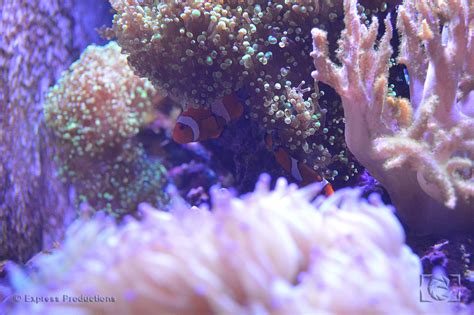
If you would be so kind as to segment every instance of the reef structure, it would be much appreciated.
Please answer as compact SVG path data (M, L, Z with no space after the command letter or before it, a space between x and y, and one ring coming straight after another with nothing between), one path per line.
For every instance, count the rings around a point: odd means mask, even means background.
M50 255L40 255L31 262L34 272L26 277L19 269L11 267L13 278L19 293L50 297L77 296L87 299L99 294L104 298L115 299L114 303L17 303L11 314L51 312L60 311L64 314L80 311L85 314L146 314L152 312L163 314L311 314L317 312L336 314L396 313L415 314L444 311L448 315L452 304L419 303L419 275L421 271L420 261L404 243L404 233L391 208L384 205L376 194L371 195L368 200L362 199L358 189L341 189L329 198L321 196L310 202L323 186L319 182L301 189L280 177L273 192L269 187L270 176L262 175L253 192L241 198L234 198L228 190L215 188L212 192L213 206L212 212L205 208L187 208L176 200L172 212L161 212L149 206L142 205L143 221L131 219L119 227L107 216L97 216L89 220L77 220L69 229L64 244Z
M84 34L98 25L92 21L79 27L72 12L76 12L76 3L72 1L41 0L21 1L2 0L1 4L0 21L0 231L0 260L9 259L25 261L41 249L43 245L49 246L63 235L65 222L69 222L71 209L67 189L54 175L56 171L53 159L55 149L45 128L42 116L42 102L48 86L54 83L61 73L75 58L75 52L88 44L84 41L92 39Z
M338 59L342 66L335 65L329 58L327 35L324 30L313 29L314 50L312 54L316 69L312 74L315 80L323 82L333 87L342 98L346 125L346 142L353 154L388 191L393 202L405 223L418 232L434 232L442 233L460 230L470 230L474 224L473 202L474 198L474 149L473 145L474 133L473 95L474 55L473 19L474 4L464 0L404 2L399 8L397 25L401 38L401 45L398 60L408 71L410 88L410 100L387 95L388 71L390 66L392 27L389 19L385 19L385 34L377 43L378 21L374 19L369 27L361 23L354 0L345 1L345 29L339 43Z
M135 212L138 203L145 201L158 205L165 195L163 191L166 184L165 169L158 160L152 160L148 158L140 143L134 138L138 133L140 128L153 118L156 103L162 98L148 80L137 77L128 65L126 57L114 41L104 46L90 45L49 91L44 102L44 112L46 124L53 132L60 151L55 160L60 165L59 176L73 184L76 190L76 203L87 202L95 211L104 210L114 215Z

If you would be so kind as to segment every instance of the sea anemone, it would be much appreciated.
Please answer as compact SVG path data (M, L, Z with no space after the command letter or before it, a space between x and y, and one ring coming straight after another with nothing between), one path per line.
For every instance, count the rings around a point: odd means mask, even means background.
M40 254L32 263L35 271L27 277L15 267L12 278L20 294L58 299L58 303L17 303L16 312L67 312L81 311L86 314L293 314L331 313L344 314L390 313L413 314L428 311L432 304L419 303L419 276L421 272L420 261L404 243L404 234L390 207L384 205L377 195L371 195L368 200L362 199L358 189L342 189L329 198L321 196L310 202L322 187L318 183L298 190L296 185L288 185L285 179L279 178L273 191L269 189L270 177L262 174L253 192L238 199L227 190L214 188L212 192L213 209L193 207L189 209L176 199L172 212L159 211L145 204L141 206L142 220L131 219L118 226L109 217L98 215L91 219L80 219L70 226L65 242L50 255ZM87 300L92 303L71 303L71 299Z

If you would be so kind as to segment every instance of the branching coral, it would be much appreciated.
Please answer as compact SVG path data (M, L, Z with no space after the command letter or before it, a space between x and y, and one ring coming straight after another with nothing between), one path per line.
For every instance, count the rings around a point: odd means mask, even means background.
M352 176L355 172L343 140L343 131L341 127L342 116L341 111L330 109L321 108L318 103L318 91L305 85L312 81L309 72L313 64L308 55L311 50L310 29L312 25L320 25L328 19L335 19L338 6L334 6L330 1L184 1L140 1L110 0L116 12L113 29L119 44L129 54L129 62L138 75L148 77L156 87L164 89L175 99L179 99L183 107L207 107L216 99L241 89L248 95L247 104L249 116L259 122L262 130L273 135L276 144L283 146L296 158L306 163L326 177L333 178L337 174L329 166L336 161L345 165L344 175Z
M87 202L97 210L105 210L116 215L135 211L139 202L146 201L155 203L163 197L163 187L165 183L164 169L158 161L150 161L142 148L133 138L152 115L155 102L160 96L149 82L134 75L127 63L126 57L114 41L103 47L89 46L58 82L48 93L44 106L46 122L55 135L62 152L55 159L61 166L60 175L74 184L79 202Z
M392 313L411 314L432 311L430 303L419 303L419 282L420 262L404 243L403 231L391 210L373 194L368 201L361 199L359 191L350 189L339 191L327 199L320 197L312 205L310 201L321 187L317 184L298 190L283 179L278 180L274 191L269 190L270 177L262 176L254 192L240 199L232 197L228 191L213 189L213 212L197 208L186 209L178 204L170 214L145 206L141 207L145 218L139 222L132 220L119 227L105 217L99 216L89 221L80 220L71 226L64 244L51 255L41 255L33 262L36 272L29 278L22 278L20 272L15 272L14 281L22 293L51 297L99 295L115 299L115 303L62 303L16 304L18 312L52 312L60 309L63 314L80 310L89 313L116 314L146 314L151 312L162 314L305 314L322 313L341 314ZM443 305L436 305L437 310L443 309Z
M474 127L472 80L474 67L473 4L462 0L405 2L399 9L397 26L401 36L399 62L406 65L410 79L410 101L401 98L387 97L388 70L390 66L392 26L388 17L385 22L385 35L377 42L378 23L375 18L369 28L362 24L356 8L356 0L345 1L345 20L346 28L339 43L338 58L342 66L334 64L329 58L328 45L325 31L313 29L314 50L312 54L316 69L313 73L314 79L329 84L341 95L346 121L346 141L352 153L387 188L394 203L407 223L419 230L443 232L472 226L474 216L472 212L474 193L473 166L474 153L473 149ZM448 208L456 208L456 213L449 212Z
M410 75L411 95L415 118L410 127L402 130L394 136L376 139L375 151L382 156L391 159L384 165L388 168L400 166L408 159L417 173L418 182L427 194L451 208L456 208L457 199L461 198L460 203L473 202L474 194L474 116L469 108L474 106L472 95L474 86L468 86L474 75L474 4L461 1L438 1L431 7L423 3L416 5L407 2L400 10L398 26L402 37L402 44L399 61L408 67ZM416 25L422 25L421 30L414 34ZM419 88L419 83L423 83L423 89ZM443 27L442 34L437 30ZM447 19L443 24L440 19Z

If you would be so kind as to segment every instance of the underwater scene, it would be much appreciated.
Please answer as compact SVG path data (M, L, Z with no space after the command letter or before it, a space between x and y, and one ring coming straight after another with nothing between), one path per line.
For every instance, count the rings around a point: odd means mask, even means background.
M0 0L0 315L32 314L285 315L352 314L474 314L474 0Z

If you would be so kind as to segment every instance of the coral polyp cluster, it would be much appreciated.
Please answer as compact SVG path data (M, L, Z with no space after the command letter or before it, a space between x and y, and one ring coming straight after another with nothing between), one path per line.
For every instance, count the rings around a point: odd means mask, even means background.
M151 2L114 0L110 2L117 13L114 18L114 24L119 43L129 55L130 63L139 75L148 77L157 86L162 87L175 97L184 100L183 104L184 108L192 104L196 106L210 106L210 101L238 89L244 79L235 53L242 47L243 37L231 36L231 32L237 28L243 19L242 15L233 16L235 6L222 5L217 3L200 1L180 2Z
M60 165L59 174L64 180L72 183L76 191L76 200L78 204L86 202L95 210L104 210L115 215L134 212L140 202L147 201L155 204L164 199L163 187L166 183L165 170L159 161L148 158L144 150L134 137L153 115L156 103L161 97L151 83L135 75L128 65L126 56L121 53L119 47L114 41L105 46L89 46L80 57L50 90L46 98L44 106L46 124L54 134L60 151L54 160Z
M41 255L32 262L35 272L31 277L22 279L20 271L13 273L21 293L54 297L73 296L92 298L97 294L105 298L115 298L113 303L60 303L17 304L17 313L35 311L48 313L60 310L64 313L78 311L87 314L150 314L307 314L322 313L341 314L390 313L411 314L434 311L433 304L418 302L420 262L404 243L403 230L389 207L385 206L376 195L372 195L368 201L360 198L360 191L349 189L339 191L329 198L320 197L312 205L311 200L321 187L318 183L299 190L282 178L278 180L274 191L269 190L270 176L262 176L258 182L254 192L241 198L232 197L229 191L216 189L212 191L213 207L211 212L204 208L187 208L176 203L173 212L161 212L148 206L142 206L143 221L132 220L118 227L106 217L98 216L90 220L80 220L71 226L64 244L50 255ZM443 305L436 305L436 310L448 314L450 310Z
M81 164L64 163L65 160L56 159L59 164L64 164L59 174L62 178L67 179L73 184L76 190L76 200L78 205L86 203L97 211L103 210L114 216L121 216L128 213L134 213L141 202L148 202L161 207L168 200L164 191L167 181L165 168L160 160L148 157L141 144L124 144L120 151L108 151L117 155L101 160L81 160Z
M342 111L330 109L331 115L327 118L328 109L319 107L319 91L312 83L310 75L312 61L309 55L312 45L310 29L334 16L338 9L327 1L170 1L164 2L112 0L111 4L115 10L113 31L119 44L129 56L128 60L138 75L148 78L156 87L164 90L173 98L179 101L184 110L189 107L206 108L215 100L232 93L240 93L244 95L248 116L257 121L263 133L271 134L276 144L285 148L290 154L331 179L337 174L332 172L330 165L336 161L346 164L346 175L353 176L355 171L348 165L351 161L343 140L343 130L340 126Z
M92 157L114 147L122 145L138 133L139 129L153 113L153 100L157 96L157 92L148 80L137 77L127 63L127 57L120 52L120 48L114 41L104 46L89 46L82 54L80 59L71 65L69 69L49 91L44 106L44 111L46 123L63 144L70 147L69 152L73 158L84 156Z

